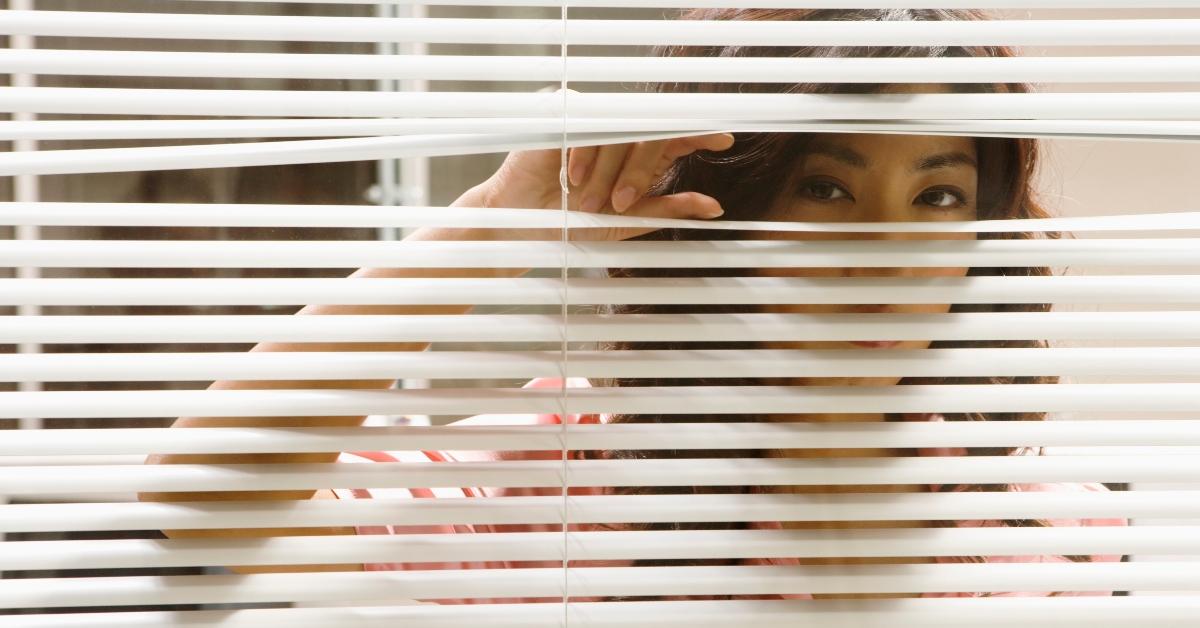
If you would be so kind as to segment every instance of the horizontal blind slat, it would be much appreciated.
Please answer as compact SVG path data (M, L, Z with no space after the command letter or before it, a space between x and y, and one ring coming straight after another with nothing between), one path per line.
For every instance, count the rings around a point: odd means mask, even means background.
M0 568L8 570L161 568L194 566L449 562L453 561L600 560L678 560L781 557L810 558L994 555L1029 556L1045 555L1200 554L1200 530L1195 526L1119 526L1027 528L1002 526L989 528L826 530L709 530L602 532L569 532L540 532L472 534L417 534L297 537L277 537L247 540L223 539L28 541L0 543Z
M571 496L566 499L566 514L573 523L727 522L732 521L858 521L1065 518L1119 518L1194 519L1200 517L1200 491L1175 490L1161 491L1147 490L1104 492L1071 489L1068 485L1050 484L1037 491L1003 492L798 494L728 494ZM314 500L291 502L84 503L0 504L0 532L253 528L371 525L562 524L564 499L556 495L544 497L517 497L421 500L380 497L358 500Z
M629 413L644 414L910 413L1011 412L1191 412L1200 406L1200 387L1182 383L1118 383L1114 384L991 384L879 386L700 386L577 388L564 397L558 389L456 388L381 390L331 389L178 391L174 390L1 392L0 418L39 416L47 418L119 418L182 416L282 417L429 414Z
M14 152L0 155L0 175L65 174L320 163L331 163L405 157L429 157L561 148L561 134L515 133L507 134L377 137L194 145ZM1194 141L1196 124L1190 120L1163 128L1150 121L1151 128L1137 127L1130 131L1120 132L1124 127L1111 128L1102 121L1098 127L1055 132L1044 126L1033 129L1019 126L1012 130L1007 122L970 133L977 136L1106 139L1146 139L1166 141ZM571 146L662 140L694 135L699 132L660 131L634 134L600 133L572 136L566 143ZM779 132L811 131L885 132L910 134L921 129L897 127L872 128L869 124L842 123L814 128L809 124L771 124ZM934 134L966 135L957 121L926 129ZM761 125L753 125L755 132L762 132Z
M554 148L562 143L548 134L492 134L480 135L376 137L220 144L14 152L0 155L0 175L38 175L253 166L358 161L408 157L450 156ZM611 133L575 140L581 144L612 141ZM647 134L647 139L666 139L679 134Z
M130 454L84 454L8 455L0 456L0 467L22 467L27 468L69 466L88 466L141 465L145 463L147 454L164 452L155 451ZM1116 453L1128 455L1194 456L1200 454L1200 446L1194 445L1174 445L1130 446L1117 446ZM1052 447L1047 455L1056 457L1079 455L1097 455L1098 450L1097 446L1079 446L1066 445ZM678 449L732 449L728 446L707 447L701 444L693 444ZM632 450L657 448L641 445L627 448ZM811 449L814 445L807 443L795 449ZM373 451L379 447L369 447L354 454L358 455L363 451ZM363 462L363 460L351 458L340 462ZM1101 449L1099 455L1112 455ZM980 447L995 447L995 445L985 444ZM87 501L102 501L102 499L90 499ZM329 449L339 449L335 446ZM1029 449L1023 447L1017 449Z
M572 342L630 341L752 342L756 341L909 340L1171 340L1200 339L1200 317L1188 311L1151 311L1147 312L983 312L935 314L725 314L571 315L565 336ZM297 315L111 316L11 316L0 329L0 342L79 343L220 342L560 342L563 338L563 319L556 315L481 314L452 316L430 315L341 315L323 316Z
M1188 45L1200 42L1198 21L1189 19L995 20L972 22L852 22L845 21L739 22L672 21L666 30L661 20L587 20L572 20L565 25L566 40L575 45L791 45L800 40L809 45L1006 45L1043 46ZM181 20L177 14L0 10L0 33L36 36L351 42L394 42L561 45L564 27L561 20L505 18L424 18L220 15L193 13Z
M1016 483L1063 482L1188 482L1200 476L1200 458L1186 455L1076 455L1068 456L947 456L892 458L705 458L702 469L691 459L583 460L565 464L557 460L433 463L198 465L194 464L0 467L0 491L9 495L51 494L68 492L293 490L323 488L530 487L687 486Z
M908 120L876 122L867 120L809 121L776 120L751 122L733 120L599 119L574 116L569 118L420 118L192 120L66 120L0 121L0 139L119 139L345 137L423 133L450 134L473 133L546 133L566 129L570 134L568 144L579 141L582 133L622 133L622 141L639 141L644 138L634 132L688 132L694 134L728 131L818 132L823 131L1063 138L1105 139L1143 139L1159 141L1194 141L1200 134L1200 123L1189 121L1116 120L1021 120L1017 119L920 121ZM583 138L596 144L605 141L599 138Z
M1200 597L1164 594L1151 597L1016 597L811 601L678 601L617 604L603 602L558 604L497 604L386 606L346 608L310 608L153 612L64 613L28 617L29 628L325 628L333 625L349 628L392 628L397 625L413 628L440 628L484 624L496 628L560 628L565 613L571 626L586 628L623 628L632 624L652 622L657 628L723 628L736 624L749 624L761 628L792 628L798 623L819 628L839 628L850 625L862 628L957 628L961 625L1006 627L1016 623L1056 627L1124 628L1129 625L1174 627L1190 621L1200 610Z
M562 569L522 569L520 579L503 569L297 574L267 574L228 576L136 576L109 578L13 579L0 583L0 608L88 606L98 604L114 606L154 603L226 603L282 601L346 601L490 597L560 597L565 584L572 596L773 594L792 593L899 593L929 591L1096 591L1138 589L1162 591L1183 591L1200 587L1200 564L1192 562L1166 562L1158 563L1060 563L852 565L825 567L696 567L587 568L567 570L565 582Z
M387 55L77 50L0 49L0 72L82 76L124 76L355 80L411 79L473 81L671 82L762 83L926 83L932 80L947 83L1041 82L1070 83L1200 83L1200 56L1168 56L1162 55L1078 57L794 58L737 57L723 58L659 57L611 57L516 55Z
M568 228L605 227L683 227L722 231L844 232L856 233L986 233L1064 231L1082 232L1127 231L1173 231L1200 230L1200 210L1142 214L964 221L842 222L693 220L639 217L541 209L415 206L377 207L359 205L182 203L0 202L0 225L171 226L308 227L400 227L443 226L562 229L565 223Z
M563 377L608 378L659 378L668 371L672 377L723 378L734 372L740 377L905 377L1076 376L1129 375L1129 364L1138 364L1137 376L1142 379L1160 377L1200 377L1200 347L1167 347L1145 348L1110 347L1102 348L1019 348L899 349L866 353L843 350L738 350L574 351L564 366L561 352L487 351L385 352L290 352L61 353L0 355L0 381L113 381L238 380L479 379Z
M435 304L490 305L627 304L788 304L1057 303L1109 304L1116 292L1126 304L1200 303L1200 275L1137 275L1081 276L1055 275L1048 276L886 277L772 277L570 278L566 287L559 278L361 278L276 278L78 279L68 278L0 279L0 305L257 305L262 306L312 304L368 305Z
M0 456L153 454L158 453L271 453L349 451L457 450L542 450L637 449L869 448L1058 446L1063 447L1136 446L1149 447L1200 446L1200 421L1182 419L1073 421L986 422L972 421L838 422L704 423L571 425L565 431L558 425L399 426L354 428L294 428L243 427L190 430L159 428L56 429L51 432L27 430L8 433L0 443Z
M797 110L805 112L807 118L827 120L871 120L1007 119L1018 118L1083 120L1090 119L1159 120L1195 121L1200 93L1176 92L1143 92L952 94L857 95L841 94L739 94L697 93L679 94L578 92L566 94L567 109L572 116L607 118L635 118L767 120L795 119ZM19 87L0 87L0 112L50 113L302 117L368 117L401 115L415 117L496 117L563 116L563 94L546 93L464 92L370 92L305 90L305 99L296 99L291 91Z
M1200 238L1112 238L1064 239L769 241L747 240L666 242L648 241L595 242L510 241L342 241L52 240L9 241L0 252L0 265L89 268L350 268L354 267L461 268L557 268L564 264L576 268L780 268L975 267L1091 265L1114 266L1200 265Z

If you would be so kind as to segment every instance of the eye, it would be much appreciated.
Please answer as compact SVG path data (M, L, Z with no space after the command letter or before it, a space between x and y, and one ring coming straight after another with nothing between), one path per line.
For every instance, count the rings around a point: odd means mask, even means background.
M933 207L940 209L953 209L962 207L966 205L966 198L962 193L955 190L938 188L927 190L918 197L919 201Z
M806 182L801 185L800 191L803 196L820 201L829 201L840 200L846 198L852 198L846 190L842 186L827 180L815 180Z

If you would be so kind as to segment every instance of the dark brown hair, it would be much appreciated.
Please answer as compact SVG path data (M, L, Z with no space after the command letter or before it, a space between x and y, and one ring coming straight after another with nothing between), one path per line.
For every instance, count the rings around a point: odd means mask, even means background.
M695 191L715 198L725 210L723 220L760 220L776 199L815 135L810 133L736 133L733 148L718 152L701 151L678 160L652 188L651 195ZM978 218L1042 218L1048 215L1035 200L1031 184L1037 164L1037 142L1031 139L975 138L978 158ZM905 47L731 46L664 46L653 49L657 57L1007 57L1016 54L1006 47L958 47L936 46ZM983 12L964 10L853 10L701 9L684 11L679 18L692 20L953 21L989 19ZM878 93L888 86L879 84L812 84L662 83L649 86L659 93L714 92L741 93ZM604 456L619 458L658 458L763 457L763 450L642 450L602 452ZM612 423L752 422L765 420L762 415L684 415L619 414L609 418ZM761 380L737 377L705 379L663 377L606 380L606 386L685 386L762 384ZM753 311L753 306L683 305L616 305L604 308L611 313L708 313ZM608 271L610 277L739 276L748 269L670 269L614 268ZM921 378L902 378L900 385L931 384L1056 384L1057 377ZM752 343L617 342L605 344L605 349L754 349ZM671 229L652 232L637 240L687 240L736 239L739 232ZM947 421L1045 421L1045 413L966 413L943 415ZM676 493L751 492L756 487L629 487L615 490L625 493ZM931 348L978 347L1044 347L1043 341L937 341ZM1049 304L953 305L951 312L1048 311ZM968 275L1049 275L1049 269L1040 267L970 268ZM949 86L955 92L1029 92L1024 84L961 84ZM745 528L745 523L661 523L636 526L641 529ZM1013 488L1005 484L942 485L938 491L1007 491ZM998 448L968 447L968 455L992 456L1030 453L1024 448ZM1041 233L978 234L980 238L1035 238ZM1047 526L1044 520L1003 520L1008 526ZM680 561L638 561L639 565L676 564ZM739 561L689 561L693 564L726 564ZM938 527L954 527L954 521L934 521ZM1072 561L1091 561L1091 556L1069 556ZM966 562L983 562L982 557L961 557ZM900 420L900 415L886 415L887 421Z

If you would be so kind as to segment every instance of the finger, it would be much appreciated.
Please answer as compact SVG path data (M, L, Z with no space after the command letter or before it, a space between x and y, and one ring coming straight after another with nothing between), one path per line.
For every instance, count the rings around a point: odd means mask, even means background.
M734 143L734 135L727 133L718 133L696 136L692 136L670 140L664 152L664 156L669 157L672 161L692 153L698 150L705 150L722 151L732 147Z
M734 142L734 137L727 133L672 139L665 145L657 163L652 169L651 181L657 181L663 174L667 172L678 159L700 150L722 151L732 147Z
M696 192L682 192L674 194L645 198L627 210L624 215L642 217L688 219L709 219L719 217L725 212L715 198Z
M568 177L571 184L579 187L586 180L592 166L599 152L599 146L585 146L571 149L568 159Z
M636 143L629 153L612 189L611 202L615 212L622 213L644 195L657 176L663 151L666 146L666 141L652 141Z
M623 215L654 218L695 219L712 219L724 214L716 199L696 192L685 192L671 195L645 198L628 209ZM654 227L596 227L571 229L569 238L573 241L612 241L628 239L658 230Z
M597 212L606 205L611 192L612 186L624 162L630 146L629 144L610 144L600 146L598 154L593 165L592 170L586 181L580 194L580 209L585 212Z

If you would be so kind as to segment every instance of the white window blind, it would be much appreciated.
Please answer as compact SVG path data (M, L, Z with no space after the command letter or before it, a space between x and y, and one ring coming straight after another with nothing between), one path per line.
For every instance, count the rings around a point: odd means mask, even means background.
M0 526L0 626L692 626L1050 626L1187 625L1200 615L1200 315L1200 211L1193 198L1056 217L992 209L968 220L786 220L757 206L790 183L782 179L710 180L765 137L975 137L995 151L1055 140L1193 151L1200 131L1200 0L789 1L547 0L184 2L11 0L1 12L0 105L1 174L11 182L0 211ZM566 171L568 150L733 132L733 150L682 155L648 196L704 190L731 200L723 217L584 210ZM545 207L488 205L477 187L510 151L559 151L560 187ZM760 14L766 9L817 10L810 19L675 19L680 8ZM979 160L980 189L992 192L1032 172L990 170ZM938 19L933 11L983 6L992 20ZM1105 188L1139 185L1114 173Z

